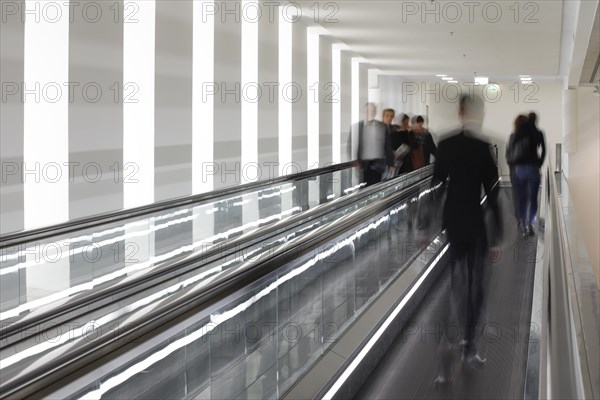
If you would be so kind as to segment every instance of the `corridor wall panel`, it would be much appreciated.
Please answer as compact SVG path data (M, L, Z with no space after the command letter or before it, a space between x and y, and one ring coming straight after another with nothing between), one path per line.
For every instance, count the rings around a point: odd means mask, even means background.
M85 11L86 18L77 15L69 25L69 81L74 84L73 98L69 99L68 122L69 140L68 144L69 160L72 164L69 173L69 218L73 219L122 208L123 204L123 85L123 1L107 2L97 2L85 0L80 2L81 9Z
M319 76L319 119L320 123L319 138L319 166L322 167L332 162L332 126L333 92L338 89L334 87L332 76L332 41L328 36L320 35Z
M23 153L24 107L19 87L24 80L24 43L25 27L24 22L18 15L10 17L7 15L5 20L0 25L0 47L2 54L0 58L0 81L4 86L2 90L4 98L0 104L0 161L2 165L2 180L0 186L0 234L8 232L22 230L24 226L24 214L23 205L24 199L22 173ZM23 7L24 1L14 2L15 7Z
M193 19L193 8L192 1L157 1L156 7L155 118L155 201L190 195L192 191L192 129Z
M340 95L339 95L341 104L340 119L340 125L341 133L340 137L341 143L341 161L346 162L352 160L354 156L351 150L351 132L352 88L352 53L349 51L341 51L340 62Z
M368 73L370 66L362 61L359 65L359 104L360 116L359 120L365 119L364 110L364 106L369 100ZM376 119L380 120L380 111L379 109L376 115Z
M241 1L229 1L219 3L220 7L215 16L215 64L214 75L215 91L219 90L214 96L214 161L218 170L214 180L214 189L236 185L241 183L241 171L240 167L241 153L241 131L242 127L241 112L241 64L242 60L241 37L242 32L241 5Z

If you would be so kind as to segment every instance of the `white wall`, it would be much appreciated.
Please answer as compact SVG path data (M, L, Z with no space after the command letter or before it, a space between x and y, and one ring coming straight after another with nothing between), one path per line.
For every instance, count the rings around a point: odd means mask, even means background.
M596 275L596 284L600 289L600 250L598 245L600 241L600 156L600 97L593 96L593 87L577 88L576 109L576 118L574 118L576 125L576 142L575 151L569 154L569 170L568 183L583 238L585 242L589 258Z
M483 130L493 144L498 145L501 174L506 177L510 174L504 158L506 141L511 133L514 119L520 113L537 112L539 120L539 126L546 136L548 155L554 160L555 144L562 141L562 85L557 83L540 83L538 87L524 88L521 84L511 83L499 83L500 89L497 93L488 93L483 97L486 101ZM382 105L404 112L426 115L426 106L429 106L429 128L436 140L444 133L458 127L458 110L459 88L468 93L469 87L462 85L454 88L439 82L410 82L398 77L385 77L379 81L384 101L395 101L395 103Z

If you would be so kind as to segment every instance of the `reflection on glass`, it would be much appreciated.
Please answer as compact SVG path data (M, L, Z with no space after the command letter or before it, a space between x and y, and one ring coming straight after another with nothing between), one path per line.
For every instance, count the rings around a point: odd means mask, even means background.
M251 286L229 297L226 305L214 310L198 311L207 315L168 341L156 345L154 349L140 356L118 370L104 376L78 394L76 398L164 398L204 398L221 399L269 399L282 397L289 388L377 296L381 289L395 278L419 251L413 244L414 238L407 205L416 200L420 193L402 203L326 243L273 272Z
M0 321L10 324L16 322L30 312L44 306L58 303L75 296L115 285L131 276L149 273L167 261L179 259L195 252L204 252L223 242L308 209L321 203L328 202L340 197L321 197L309 205L309 181L326 182L328 194L330 181L341 180L342 175L352 174L351 169L326 174L327 178L313 178L275 184L266 188L235 194L229 197L164 211L135 219L94 228L38 242L2 249L0 255L0 286L3 290L0 299ZM292 203L284 199L289 196L293 198ZM342 183L340 190L347 189Z

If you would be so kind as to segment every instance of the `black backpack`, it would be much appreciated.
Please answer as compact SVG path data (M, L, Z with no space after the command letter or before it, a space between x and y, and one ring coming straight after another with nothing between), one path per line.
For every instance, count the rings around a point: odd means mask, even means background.
M508 164L513 165L527 159L530 153L531 141L530 135L526 134L519 137L515 137L515 140L509 148L507 154L507 160Z

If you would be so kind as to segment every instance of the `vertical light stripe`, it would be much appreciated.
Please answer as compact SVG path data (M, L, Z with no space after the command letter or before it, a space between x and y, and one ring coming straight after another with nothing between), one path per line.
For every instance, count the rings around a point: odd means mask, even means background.
M193 66L192 123L192 194L198 194L211 191L214 189L214 101L213 93L217 90L214 81L214 37L215 27L214 23L215 1L193 1Z
M278 100L279 108L279 118L278 122L279 128L279 141L278 145L279 157L279 175L281 176L290 172L289 166L292 162L292 103L289 96L285 92L285 86L292 83L292 23L285 19L282 12L279 15L279 82L281 93Z
M69 3L32 0L26 0L25 4L26 10L38 10L48 5L61 13L61 17L42 18L35 12L25 14L24 67L24 83L22 88L24 96L24 162L23 166L24 192L24 228L28 229L62 222L69 219L69 174L68 163L69 159L68 116L68 88L64 84L69 81Z
M314 28L308 28L307 31L307 112L308 144L308 169L319 168L319 135L320 131L319 118L320 115L319 104L320 83L319 78L319 35Z
M341 46L335 43L332 47L332 82L333 86L332 101L332 161L334 164L341 163Z
M258 180L260 176L257 172L258 160L258 103L261 93L261 88L258 83L258 22L261 17L258 1L253 0L243 0L242 7L241 33L242 37L241 72L241 88L242 92L241 105L242 132L241 139L241 172L242 184Z
M359 92L360 84L359 75L360 59L354 56L351 60L352 64L351 77L351 121L352 125L351 140L351 159L355 159L357 157L358 145L358 123L360 120L360 91Z
M387 107L387 105L382 104L381 93L379 86L379 69L368 69L368 101L376 104L378 108L378 113L377 117L378 119L382 118L382 112L384 107Z
M123 80L124 84L123 119L123 173L124 209L154 203L154 111L155 101L154 91L155 69L155 28L156 6L155 0L140 0L126 3L136 8L135 21L128 21L123 24ZM135 101L128 101L128 94L136 91Z

